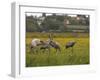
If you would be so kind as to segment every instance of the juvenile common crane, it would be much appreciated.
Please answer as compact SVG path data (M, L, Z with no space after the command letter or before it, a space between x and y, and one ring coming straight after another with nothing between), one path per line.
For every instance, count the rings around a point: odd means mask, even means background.
M73 48L76 43L75 41L72 41L68 42L65 46L66 49L72 47L72 54L73 52Z
M49 43L51 46L52 47L57 50L55 51L58 52L58 51L61 52L60 44L59 43L54 41L50 41L50 43Z
M60 44L57 42L53 40L53 34L50 34L49 37L49 42L50 46L54 48L55 50L56 48L56 54L59 50L59 53L61 51Z

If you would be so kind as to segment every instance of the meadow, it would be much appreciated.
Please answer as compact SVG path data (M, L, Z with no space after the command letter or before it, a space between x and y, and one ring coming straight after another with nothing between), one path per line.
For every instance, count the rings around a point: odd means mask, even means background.
M55 51L55 49L51 48L50 54L48 54L48 51L46 51L44 52L39 50L39 52L38 53L34 53L30 52L30 44L32 39L34 38L38 38L42 40L47 40L48 38L48 34L50 33L46 33L32 32L26 32L26 67L32 67L47 66L51 66L66 65L77 65L88 64L90 63L89 58L89 34L87 33L69 33L71 32L67 33L69 32L65 33L55 33L53 37L53 40L58 42L60 45L61 49L61 53L58 53L58 55ZM73 48L73 52L72 54L72 50L71 48L65 49L65 44L70 41L76 41L76 43L74 47Z

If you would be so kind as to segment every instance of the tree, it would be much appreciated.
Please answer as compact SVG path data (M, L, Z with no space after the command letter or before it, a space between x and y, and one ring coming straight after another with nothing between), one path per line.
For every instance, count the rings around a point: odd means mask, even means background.
M27 16L26 19L26 31L32 32L33 31L39 31L40 28L37 21L37 17L35 16L36 17L31 16Z
M46 13L42 13L42 17L46 17Z

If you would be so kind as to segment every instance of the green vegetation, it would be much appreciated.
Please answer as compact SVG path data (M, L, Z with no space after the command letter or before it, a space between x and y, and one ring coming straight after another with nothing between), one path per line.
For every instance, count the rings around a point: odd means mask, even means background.
M65 65L73 65L88 64L90 63L89 58L89 22L89 15L70 14L50 13L26 13L26 67L50 66ZM37 38L38 38L44 41L48 39L49 34L51 34L52 33L53 40L59 43L61 48L61 53L59 53L57 54L54 48L51 48L50 53L50 55L48 51L43 52L38 49L38 52L34 52L30 50L30 46L32 39ZM72 48L65 49L65 44L69 42L70 41L76 41L76 43L73 48L73 54L72 52ZM38 46L37 48L39 48ZM32 15L29 15L30 14Z
M29 16L26 16L26 32L40 32L44 31L49 32L54 31L54 32L58 31L61 32L72 31L74 29L75 30L79 29L80 31L80 29L84 31L85 32L89 31L89 16L87 15L76 15L76 17L69 16L66 14L59 14L61 15L57 14L49 14L49 15L45 13L41 13L40 12L41 16L35 16L37 15L31 16L33 15Z
M89 64L89 34L87 33L54 33L54 41L57 41L61 46L61 53L58 53L58 55L55 51L55 49L51 48L51 51L49 55L48 52L49 51L47 51L43 53L43 52L39 50L39 52L37 53L30 52L30 44L32 39L34 38L38 38L43 40L47 40L48 38L48 34L50 33L42 33L36 32L38 33L32 32L27 32L26 35L26 67L30 67L43 66L50 66L65 65L76 65L85 64ZM73 53L72 54L71 48L65 49L65 44L70 41L72 41L75 40L77 42L74 47ZM74 36L72 35L75 34Z

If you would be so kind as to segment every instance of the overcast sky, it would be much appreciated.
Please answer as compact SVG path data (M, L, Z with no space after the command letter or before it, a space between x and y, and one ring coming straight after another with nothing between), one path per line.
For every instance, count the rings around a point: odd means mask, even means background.
M42 13L26 13L27 16L35 16L39 17L42 16ZM66 14L69 16L74 17L78 16L75 14ZM49 14L49 13L45 15L53 15L51 13ZM59 15L63 15L61 14L56 14ZM88 15L85 16L88 17Z

